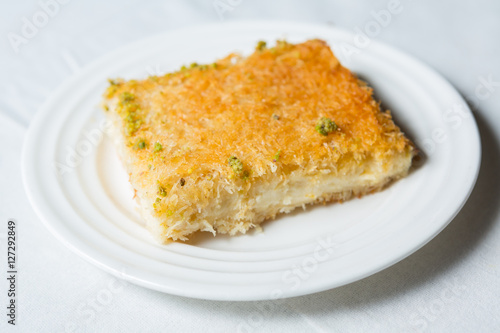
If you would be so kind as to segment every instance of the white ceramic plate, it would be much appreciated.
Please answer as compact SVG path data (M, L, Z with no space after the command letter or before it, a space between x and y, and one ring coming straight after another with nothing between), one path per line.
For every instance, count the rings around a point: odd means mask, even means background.
M373 41L365 48L357 48L350 33L322 26L277 22L237 22L193 28L159 35L118 50L87 67L57 90L38 113L31 126L24 146L23 171L25 186L32 205L48 229L62 242L82 257L111 273L139 285L165 292L190 297L221 300L255 300L302 295L334 288L373 274L399 261L423 246L446 226L463 206L475 182L480 163L480 142L477 127L469 110L459 94L440 76L422 63L392 48ZM397 122L427 155L426 160L407 177L380 193L343 203L316 207L284 216L264 224L262 233L253 232L237 237L198 235L190 243L156 244L144 228L135 210L127 177L109 141L102 134L103 115L98 105L108 77L140 78L176 69L191 62L208 63L233 51L249 54L258 40L274 41L284 38L294 43L320 37L330 44L341 61L373 86L377 97L392 110Z

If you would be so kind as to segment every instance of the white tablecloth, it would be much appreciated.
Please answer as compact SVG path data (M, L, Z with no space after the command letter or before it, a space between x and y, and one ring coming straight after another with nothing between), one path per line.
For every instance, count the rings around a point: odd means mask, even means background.
M372 11L378 12L392 5L390 0L283 1L218 0L182 1L119 1L43 0L39 1L4 1L0 15L0 210L1 232L0 332L234 332L364 332L500 332L500 153L500 2L495 0L465 0L459 1L401 0L401 10L374 38L384 41L420 58L445 76L472 104L482 137L483 151L482 166L477 184L466 206L443 232L418 252L390 268L358 282L326 292L286 300L278 304L266 302L219 302L190 299L164 294L122 282L84 261L60 244L44 227L28 203L21 180L20 161L22 143L31 119L54 89L88 63L124 44L161 32L201 23L243 19L281 19L305 21L337 26L350 30L362 28L375 19ZM18 226L18 310L15 328L7 323L6 240L6 223L9 218L16 219ZM28 27L36 19L39 28Z

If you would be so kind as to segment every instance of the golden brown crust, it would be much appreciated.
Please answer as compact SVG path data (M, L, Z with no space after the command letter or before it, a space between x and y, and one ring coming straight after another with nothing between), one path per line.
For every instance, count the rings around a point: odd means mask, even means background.
M294 170L312 170L329 169L336 175L347 174L352 165L370 159L384 159L390 162L392 155L412 155L413 146L393 122L389 112L381 112L379 105L372 97L372 90L340 64L324 40L311 40L297 45L279 41L275 48L258 50L245 59L233 54L211 65L188 68L160 77L151 77L143 81L114 82L105 94L105 102L110 113L122 123L121 130L124 147L130 157L127 167L131 173L131 182L145 201L157 201L153 212L158 218L171 217L177 220L194 219L197 211L208 204L216 191L215 180L233 185L240 191L250 191L252 184L273 175L284 178ZM338 130L325 136L315 131L315 126L320 117L328 117L338 125ZM245 173L235 173L227 161L233 155L242 162ZM169 219L163 219L164 224L174 223ZM186 199L191 206L185 209Z

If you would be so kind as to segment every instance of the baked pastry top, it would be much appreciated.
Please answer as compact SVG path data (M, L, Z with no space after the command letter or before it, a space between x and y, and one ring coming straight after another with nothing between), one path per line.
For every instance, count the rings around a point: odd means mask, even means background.
M245 58L233 53L209 65L193 64L163 76L152 76L144 80L112 80L104 96L104 110L113 125L111 134L137 195L141 212L149 228L160 241L186 239L189 234L198 230L233 234L245 232L266 219L308 203L332 200L344 200L380 189L391 180L407 175L414 152L413 145L393 122L389 111L383 112L372 96L372 89L341 65L326 43L320 40L310 40L298 45L280 41L270 48L260 41L254 53Z

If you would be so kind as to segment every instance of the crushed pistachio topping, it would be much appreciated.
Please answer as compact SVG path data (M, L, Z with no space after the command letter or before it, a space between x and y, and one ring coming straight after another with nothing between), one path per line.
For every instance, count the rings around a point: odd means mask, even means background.
M265 49L267 45L268 44L264 41L260 41L257 43L256 50L257 50L261 51Z
M277 40L276 45L277 48L284 48L290 45L286 40Z
M278 162L280 157L281 152L281 148L280 151L279 149L273 157L273 162Z
M158 152L162 150L163 149L161 144L158 142L157 141L154 145L154 149L153 147L154 152Z
M159 214L163 213L168 217L172 216L174 214L174 210L170 209L166 210L166 211L161 207L162 205L161 198L158 197L154 203L153 202L153 207L156 213Z
M287 41L283 40L277 40L275 46L269 49L271 52L271 53L275 54L277 51L286 49L287 48L291 45Z
M248 170L244 170L244 168L243 164L240 159L234 156L232 156L228 159L228 163L234 173L234 175L230 175L229 178L231 179L236 175L241 176L239 177L245 180L249 179L250 173Z
M233 156L231 156L228 160L229 165L234 172L236 174L240 175L243 171L243 164L237 157Z
M158 190L157 194L160 196L164 197L167 196L167 191L159 182L158 184Z
M144 139L139 139L136 143L134 147L136 149L142 149L146 148L146 143Z
M159 211L161 204L161 198L158 197L153 204L153 209L154 207L155 211Z
M126 119L126 124L125 128L126 130L126 134L129 136L133 135L139 129L143 122L142 120L137 118L137 116L135 112L131 112L126 116L125 121Z
M125 92L120 95L120 102L123 104L127 103L135 99L135 95L131 93L127 92Z
M185 185L185 180L186 179L182 178L180 180L180 185L183 186Z
M129 92L123 92L119 97L119 104L117 110L121 116L125 123L125 134L129 136L133 135L140 127L143 123L142 119L140 119L137 113L139 110L139 105L133 101L137 98L135 95Z
M276 114L273 114L272 117L274 120L280 120L280 116Z
M315 127L316 131L320 134L324 136L326 136L330 133L337 130L337 125L331 119L326 117L322 117L317 123Z
M192 69L196 68L203 71L203 70L207 70L209 66L205 64L201 65L195 62L194 62L190 64L189 68ZM184 69L188 69L184 66L183 65ZM215 68L213 65L215 64L210 65ZM180 69L183 70L183 68Z
M108 81L110 85L107 89L105 95L108 98L110 98L118 91L119 85L123 83L124 82L120 79L112 80L114 79L108 79Z

